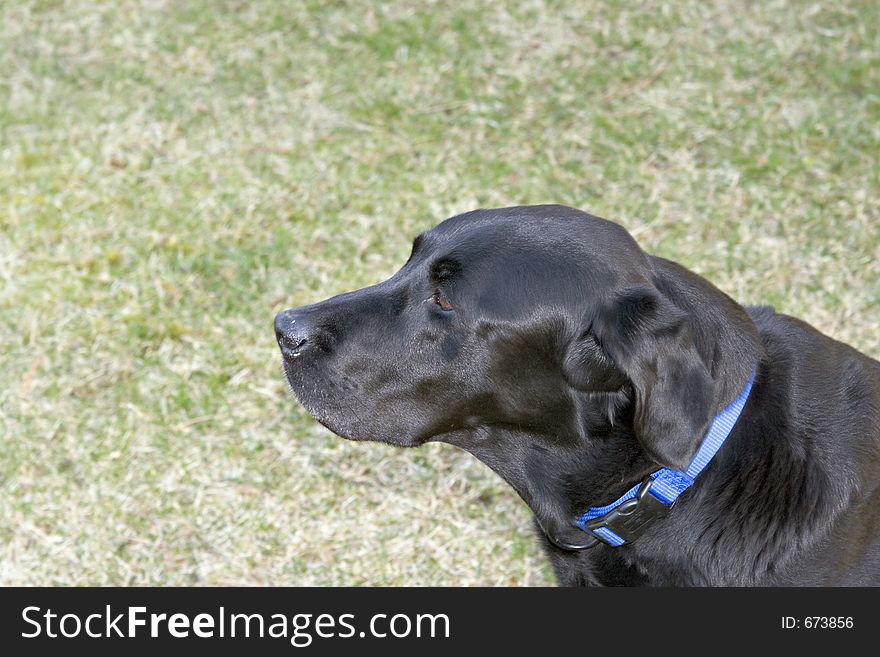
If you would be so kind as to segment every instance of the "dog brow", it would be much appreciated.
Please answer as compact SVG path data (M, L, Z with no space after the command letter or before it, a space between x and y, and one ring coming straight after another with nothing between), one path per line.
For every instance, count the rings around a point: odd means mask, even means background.
M429 274L432 281L438 283L446 281L457 275L461 268L460 263L449 257L444 257L434 262L431 266Z

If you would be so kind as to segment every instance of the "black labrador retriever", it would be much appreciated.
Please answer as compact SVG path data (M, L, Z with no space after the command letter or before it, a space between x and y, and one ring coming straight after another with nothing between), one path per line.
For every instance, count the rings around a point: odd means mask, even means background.
M880 363L769 307L743 307L701 277L668 260L646 254L620 225L567 207L548 205L479 210L451 218L416 238L409 261L386 282L277 315L275 329L287 379L300 402L320 423L342 437L412 447L435 439L466 449L506 480L533 510L539 535L562 585L880 585Z

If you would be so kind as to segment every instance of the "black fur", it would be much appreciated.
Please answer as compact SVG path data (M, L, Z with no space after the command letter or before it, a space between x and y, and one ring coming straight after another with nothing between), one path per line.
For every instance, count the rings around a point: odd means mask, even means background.
M880 577L880 363L794 319L766 307L743 308L704 279L674 263L645 254L621 226L561 205L478 210L449 219L416 239L410 259L397 274L380 284L277 315L276 329L287 378L300 401L316 419L342 437L415 447L429 440L444 441L469 451L503 477L534 511L539 536L563 585L878 585ZM668 515L632 544L573 552L555 547L589 542L571 521L588 507L607 504L659 466L685 468L715 415L739 395L755 364L758 374L742 416L722 449Z

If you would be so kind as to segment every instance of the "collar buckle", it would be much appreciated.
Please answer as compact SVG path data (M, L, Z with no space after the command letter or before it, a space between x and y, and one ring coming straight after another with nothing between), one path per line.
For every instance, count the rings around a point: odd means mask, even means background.
M654 495L649 494L651 486L654 482L653 477L649 475L642 482L635 497L625 501L605 515L594 519L585 524L584 528L598 539L607 544L616 547L624 542L629 543L641 536L656 520L668 517L673 504L665 504ZM596 532L601 529L607 529L623 541L618 543L610 538L606 532Z

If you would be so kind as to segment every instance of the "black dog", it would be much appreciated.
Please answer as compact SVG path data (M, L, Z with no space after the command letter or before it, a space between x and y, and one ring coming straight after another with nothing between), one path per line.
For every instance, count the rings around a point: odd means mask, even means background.
M531 508L560 585L880 585L880 363L769 307L743 308L704 279L674 263L645 254L621 226L564 206L536 206L474 211L450 219L416 238L408 263L386 282L277 315L275 327L287 377L300 402L320 422L341 437L413 446L437 439L469 451L503 477ZM717 415L732 412L733 430L697 477L683 477ZM679 485L677 502L658 496L660 467ZM612 503L630 490L629 500L587 523L586 509ZM745 408L723 410L739 398Z

